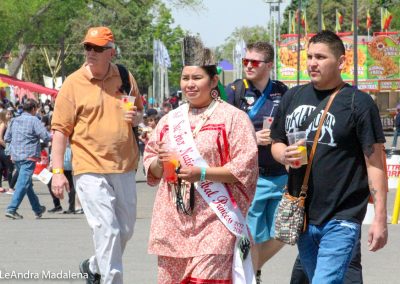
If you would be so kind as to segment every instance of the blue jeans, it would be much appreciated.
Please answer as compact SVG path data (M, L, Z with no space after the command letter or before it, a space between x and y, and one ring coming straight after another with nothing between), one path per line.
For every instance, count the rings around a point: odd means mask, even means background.
M319 226L313 225L309 225L307 231L301 234L298 242L298 246L301 262L308 277L313 284L318 284L322 283L331 284L342 284L347 270L352 257L353 251L359 241L360 230L361 228L360 224L351 221L343 220L332 220Z
M7 208L7 212L13 212L17 211L25 195L27 195L33 211L38 214L42 213L41 212L41 206L39 202L38 198L33 189L32 177L35 167L36 162L28 160L15 161L16 168L19 173L17 181L15 187L15 191L12 198L11 202Z
M393 149L394 148L396 148L397 144L397 140L399 135L400 129L399 130L396 126L396 130L394 132L392 144Z

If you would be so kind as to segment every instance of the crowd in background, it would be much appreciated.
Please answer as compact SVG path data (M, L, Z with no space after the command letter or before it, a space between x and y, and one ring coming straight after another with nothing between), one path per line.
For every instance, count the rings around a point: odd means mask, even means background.
M7 143L4 140L4 136L6 131L10 124L12 119L21 115L23 111L23 104L25 97L21 102L17 102L14 104L6 98L5 98L0 101L0 172L2 173L0 176L0 193L4 193L13 194L15 185L18 177L18 173L15 169L14 164L11 160L9 151ZM50 124L51 116L53 108L53 104L50 100L46 100L44 103L40 103L36 115L39 120L41 120L45 127L50 131ZM7 181L9 186L8 188L5 188L3 181ZM47 144L43 144L43 149L47 148L51 145Z
M143 96L143 102L145 110L142 123L139 124L139 142L138 140L141 155L143 155L144 148L148 141L150 136L155 128L159 120L170 111L178 107L182 101L176 93L172 93L170 97L164 100L164 101L161 105L148 103L145 96Z
M4 140L4 136L9 125L12 119L21 115L23 111L23 105L25 98L14 103L4 97L0 102L0 173L0 193L13 194L15 185L18 177L18 173L12 160L6 144ZM169 98L165 99L161 105L148 103L145 96L143 96L145 111L142 122L139 126L139 137L138 141L141 154L143 154L144 148L151 134L161 117L165 115L171 110L179 106L181 101L177 94L173 93ZM79 201L74 195L70 197L68 210L63 211L60 200L52 194L51 187L51 181L48 185L49 192L52 196L54 207L48 210L49 213L63 212L65 214L83 214ZM39 101L36 116L42 123L51 135L51 120L55 101L47 99L45 102ZM41 144L41 159L38 163L34 174L38 174L41 169L46 168L51 169L51 140L50 142ZM7 187L4 182L9 183Z
M4 136L8 127L9 127L13 118L20 116L23 112L23 105L26 98L24 98L14 104L6 98L3 98L0 102L0 172L2 173L0 176L0 193L13 194L18 177L18 172L11 158L8 144L4 140ZM51 137L51 120L54 107L54 100L47 99L45 102L39 101L37 111L35 115L41 122ZM59 199L52 194L51 187L51 182L48 182L48 189L53 199L54 207L47 212L52 213L62 211L66 214L82 214L83 212L80 206L79 200L75 200L75 194L72 194L69 199L69 209L64 212ZM51 170L51 141L47 142L41 141L41 159L36 164L34 175L38 174L45 168ZM8 188L3 184L6 180L8 183Z
M8 148L4 140L5 133L12 119L21 115L23 111L23 105L25 98L14 103L4 97L0 102L0 173L0 193L13 194L18 175L9 153ZM139 126L139 142L140 152L143 153L146 144L152 132L160 119L171 110L179 106L181 100L177 94L173 93L169 98L165 99L161 105L148 103L145 96L143 96L145 111L142 122ZM39 101L36 116L42 123L50 134L51 130L51 121L54 105L54 100L47 99L45 102ZM42 143L41 159L38 163L37 168L51 168L51 141L47 143ZM47 211L50 213L55 213L63 210L59 200L52 195L53 198L54 208ZM71 207L63 213L83 213L78 202L77 209ZM51 182L48 185L51 194ZM3 183L8 182L8 187ZM39 173L35 170L35 174Z

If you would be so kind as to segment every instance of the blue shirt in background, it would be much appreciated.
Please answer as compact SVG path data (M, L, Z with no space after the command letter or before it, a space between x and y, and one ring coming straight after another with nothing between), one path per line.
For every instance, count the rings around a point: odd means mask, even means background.
M40 158L41 147L40 142L41 138L45 144L50 140L50 136L46 129L38 118L24 111L20 116L15 118L11 121L10 125L7 129L4 139L6 143L10 143L10 151L12 160L17 161L25 160L29 158Z

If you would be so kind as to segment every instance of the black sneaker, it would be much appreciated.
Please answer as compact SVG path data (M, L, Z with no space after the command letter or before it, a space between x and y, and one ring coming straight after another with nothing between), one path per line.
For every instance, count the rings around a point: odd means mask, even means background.
M74 214L84 214L84 212L82 208L80 209L75 210Z
M63 214L75 214L75 210L67 209L69 210L63 211Z
M54 207L54 208L47 211L49 213L54 213L59 212L63 210L61 206L56 206L58 207Z
M92 273L89 268L89 259L86 259L82 261L79 266L80 272L83 274L87 274L83 276L86 276L86 284L100 284L101 275L100 275L96 273Z
M9 212L6 212L5 216L12 219L16 220L17 219L23 219L23 216L19 214L15 211L16 212L7 211Z
M261 279L261 270L257 270L256 275L256 284L261 284L262 280Z
M35 213L35 215L36 219L40 219L42 216L45 211L46 213L46 207L44 206L40 206L41 210L39 213Z

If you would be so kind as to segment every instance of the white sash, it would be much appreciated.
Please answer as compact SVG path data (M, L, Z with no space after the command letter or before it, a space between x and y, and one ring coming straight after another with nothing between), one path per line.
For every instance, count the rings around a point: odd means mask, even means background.
M236 239L233 259L232 274L233 284L255 284L255 280L250 251L244 262L240 256L239 240L244 236L248 238L248 232L245 219L238 207L233 205L227 190L223 184L205 180L206 181L195 183L196 190L208 204L221 221L232 234L236 235ZM169 112L168 116L169 134L169 139L174 146L178 149L182 162L187 166L208 167L207 163L200 154L196 146L193 138L188 115L188 103L174 110Z

